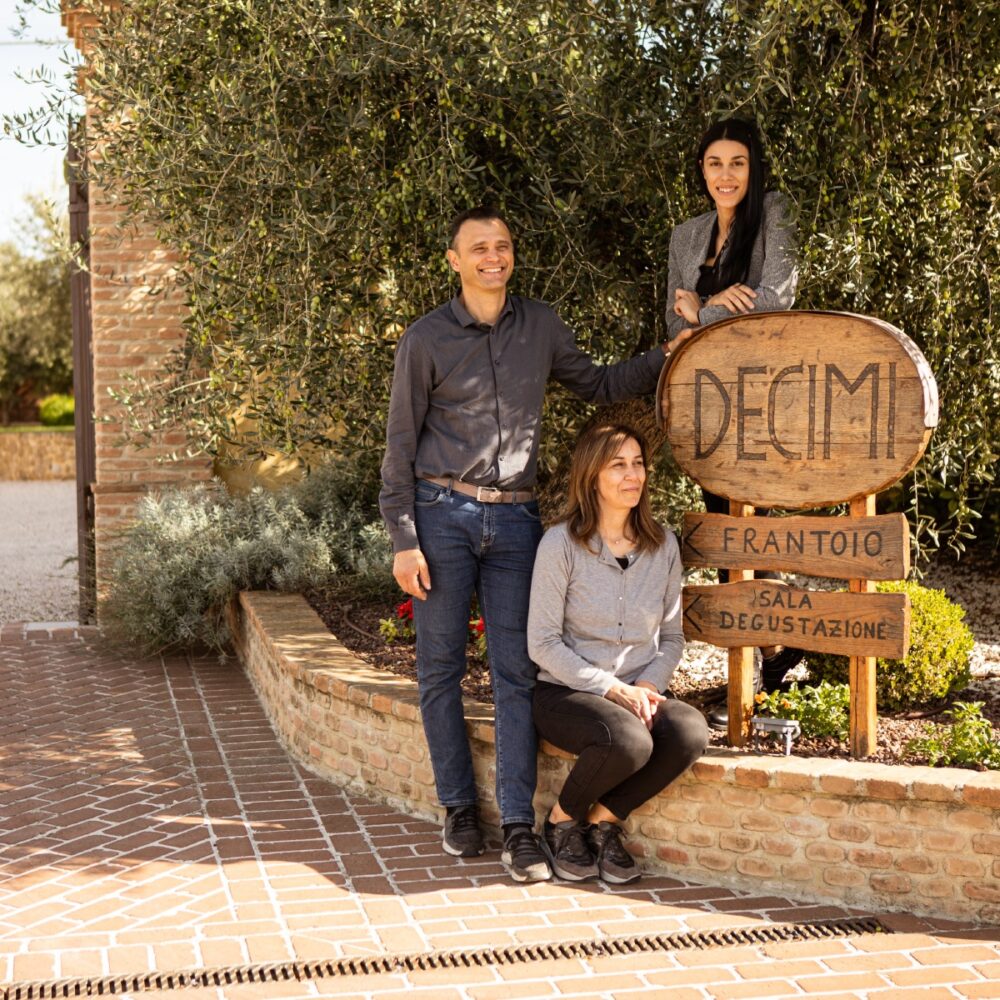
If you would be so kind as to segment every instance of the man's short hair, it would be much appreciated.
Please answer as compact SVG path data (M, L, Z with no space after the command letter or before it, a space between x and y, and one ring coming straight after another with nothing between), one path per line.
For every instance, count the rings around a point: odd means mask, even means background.
M488 204L474 207L461 212L452 219L449 230L449 246L454 247L455 240L462 225L467 221L488 221L497 220L504 224L510 230L506 220L498 208Z

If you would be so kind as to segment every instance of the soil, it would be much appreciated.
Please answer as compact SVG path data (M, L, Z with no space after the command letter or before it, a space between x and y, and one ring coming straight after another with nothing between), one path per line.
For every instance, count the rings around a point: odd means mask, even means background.
M332 633L349 649L373 667L416 680L413 640L398 640L388 643L379 632L380 621L387 618L396 619L396 605L388 602L364 603L314 593L305 595ZM954 701L983 701L982 715L990 720L995 730L1000 730L1000 685L994 677L977 677L969 688L956 694L949 701L918 712L902 714L880 714L878 720L877 750L867 760L890 764L928 764L927 758L906 752L909 740L923 735L927 723L951 724L950 717L944 714ZM720 655L715 649L689 642L685 656L673 677L671 694L707 712L725 699L725 687L720 682L720 670L705 666L707 657ZM471 643L468 650L468 668L462 687L466 696L489 703L493 701L488 668ZM850 758L849 744L833 738L799 738L793 744L792 755L805 757ZM740 752L781 754L782 749L776 741L763 740L758 748L749 747ZM729 747L725 733L712 731L711 746Z

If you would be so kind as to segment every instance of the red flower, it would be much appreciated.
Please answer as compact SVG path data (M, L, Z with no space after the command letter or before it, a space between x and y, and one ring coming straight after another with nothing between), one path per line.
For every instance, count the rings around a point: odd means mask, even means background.
M398 618L412 620L413 618L413 599L411 598L397 605L396 612Z
M479 619L474 621L470 623L477 633L481 635L484 634L485 628L485 623L484 618L480 617Z

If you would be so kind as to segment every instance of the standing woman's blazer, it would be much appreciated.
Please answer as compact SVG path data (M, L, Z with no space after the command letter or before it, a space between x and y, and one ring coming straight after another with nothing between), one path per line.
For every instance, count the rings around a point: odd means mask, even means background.
M764 198L761 226L753 246L749 270L744 283L757 293L754 312L786 310L793 306L798 278L798 272L794 249L794 231L788 216L787 199L779 192L768 192ZM683 316L676 315L673 310L675 290L679 288L695 291L700 274L699 268L710 254L709 244L717 214L714 209L674 227L669 244L667 316L668 334L672 338L691 325ZM703 306L699 314L699 326L736 316L723 305Z

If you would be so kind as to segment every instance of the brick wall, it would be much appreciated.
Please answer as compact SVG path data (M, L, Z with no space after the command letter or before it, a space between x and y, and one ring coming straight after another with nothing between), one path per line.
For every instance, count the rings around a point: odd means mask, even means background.
M837 760L751 756L713 749L688 773L629 819L630 847L646 858L646 866L715 884L857 906L1000 922L1000 775L962 770L889 766ZM231 615L239 655L277 731L293 755L320 776L381 799L411 814L432 819L440 816L413 682L368 667L336 641L301 596L245 592ZM492 707L467 701L467 719L484 819L495 825ZM540 817L551 804L568 771L567 755L543 746L535 806Z
M146 232L140 230L123 239L117 228L123 212L108 194L90 187L91 281L95 418L95 543L98 580L102 580L110 548L123 524L133 517L138 499L150 490L208 480L212 474L209 459L172 459L170 453L185 446L185 435L178 430L164 434L152 445L138 450L121 444L123 426L121 409L108 392L126 387L126 374L147 377L156 375L170 351L179 345L184 336L183 323L187 311L182 296L173 283L176 260Z
M172 453L184 450L185 436L181 431L166 432L150 447L137 449L121 445L122 412L108 392L126 387L125 375L156 376L169 352L182 341L186 306L174 283L176 260L156 241L152 224L135 226L125 234L117 228L123 214L113 195L92 183L88 192L89 208L92 323L93 392L95 403L95 479L93 485L95 513L95 563L99 587L106 574L110 551L121 528L133 518L138 500L150 490L204 481L212 477L209 459L172 459ZM88 34L97 20L68 1L63 6L62 23L78 48L86 55ZM88 120L98 113L88 100ZM86 71L79 76L86 97Z

